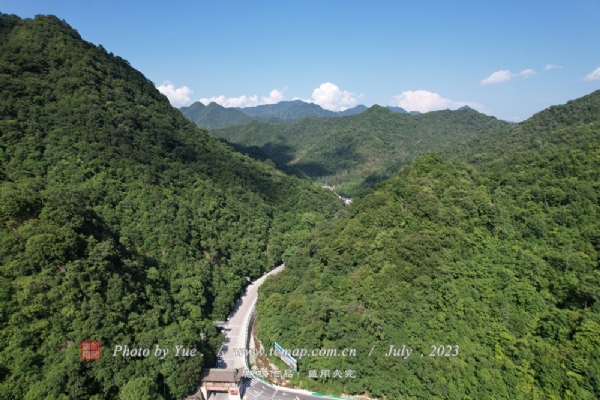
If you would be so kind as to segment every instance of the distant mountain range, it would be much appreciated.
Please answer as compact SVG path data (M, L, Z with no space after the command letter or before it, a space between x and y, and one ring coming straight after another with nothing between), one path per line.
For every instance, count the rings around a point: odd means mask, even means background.
M342 111L337 112L323 109L319 104L305 102L301 100L292 101L284 101L274 104L268 104L243 108L227 108L213 102L207 106L200 102L196 102L189 106L180 108L180 110L187 118L198 126L207 129L217 129L235 125L242 125L249 121L254 120L265 122L290 123L306 117L339 117L359 114L369 109L364 104ZM391 111L402 114L421 114L417 111L408 111L400 107L387 106Z
M353 108L338 112L326 110L317 104L305 102L301 100L294 100L292 101L284 101L274 104L266 104L253 107L236 108L251 117L272 117L279 118L287 122L291 122L306 117L334 117L358 114L368 109L367 106L359 105Z
M258 154L258 159L267 156L280 168L284 166L298 170L318 182L335 185L339 194L352 197L365 188L396 173L400 167L409 163L417 156L433 151L443 153L449 149L472 140L481 135L486 135L493 131L506 128L508 124L467 107L456 111L445 110L413 115L398 107L383 107L375 105L358 115L347 116L343 118L326 118L320 117L306 118L287 124L250 121L245 124L211 130L212 134L233 144L238 151L251 155Z
M334 114L306 102L286 102L250 111L196 103L183 111L210 127L243 122L209 132L194 125L144 76L125 60L83 39L63 19L41 15L24 19L0 12L0 375L0 399L182 399L195 392L206 368L213 367L222 337L213 322L227 317L247 284L283 262L287 268L263 284L257 306L260 323L259 338L267 349L275 342L318 349L356 349L370 356L304 360L293 386L342 398L481 399L600 399L600 91L542 111L519 124L509 124L466 107L414 115L399 107L360 106ZM117 351L117 343L202 350L200 356L158 358ZM323 366L334 369L331 379L312 379L306 371ZM82 352L90 339L105 352ZM336 194L354 197L347 208Z
M214 129L221 128L233 125L240 125L257 118L253 118L235 108L226 108L216 103L212 102L207 106L200 102L196 102L188 107L181 107L180 110L187 118L198 126L207 129Z

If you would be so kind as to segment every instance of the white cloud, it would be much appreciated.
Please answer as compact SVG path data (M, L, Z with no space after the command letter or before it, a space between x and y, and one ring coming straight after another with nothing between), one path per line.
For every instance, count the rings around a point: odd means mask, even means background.
M518 74L514 73L509 70L500 70L493 73L487 78L480 81L480 85L498 84L499 83L508 81L517 76L520 76L525 79L530 78L536 76L536 72L532 69L525 69Z
M510 70L501 70L493 73L487 78L484 79L480 81L481 86L482 85L495 84L507 81L511 79L516 75L510 72Z
M600 67L599 67L594 70L594 71L587 75L584 79L584 81L591 81L600 80Z
M276 89L275 89L270 92L270 93L268 97L262 97L263 101L262 105L263 104L275 104L283 100L284 98L283 91L280 91Z
M527 69L522 71L518 74L522 77L526 79L531 77L536 76L536 72L532 69Z
M211 104L209 103L214 102L224 107L247 107L254 106L258 105L258 96L247 96L243 95L238 97L227 98L223 95L218 96L214 96L209 98L200 98L199 101L206 105Z
M545 71L556 69L560 69L564 67L561 66L552 64L548 64L542 69Z
M298 100L308 103L313 103L314 101L310 99L305 99L297 97L294 97L293 100L296 101L294 100Z
M249 96L242 95L238 97L227 98L223 95L210 97L211 98L200 98L199 101L206 105L210 104L212 101L224 107L242 107L240 108L251 107L264 104L276 104L284 99L283 91L275 89L270 92L269 96L262 96L260 102L257 95Z
M296 97L292 100L300 100L309 103L315 103L326 109L334 111L343 111L357 105L359 100L363 95L341 90L337 85L327 82L322 84L312 92L312 99L307 99ZM268 96L262 96L260 100L257 95L228 98L223 95L198 99L207 106L210 102L215 102L225 107L250 107L265 104L276 104L284 99L284 92L286 88L282 90L273 89Z
M172 83L168 81L166 81L161 85L156 88L163 94L166 95L169 100L173 106L178 106L178 107L186 105L191 102L191 95L194 91L185 86L176 89Z
M437 93L430 92L425 90L418 90L414 91L406 91L396 96L392 97L397 100L397 106L401 107L408 111L418 111L423 113L436 110L447 109L456 109L466 105L470 107L481 111L484 110L484 106L480 104L470 102L456 101L444 98Z
M363 94L358 95L355 93L340 90L338 86L329 82L328 82L322 84L312 92L312 97L314 102L322 107L322 108L333 111L342 111L355 106L358 104L358 99L364 96Z

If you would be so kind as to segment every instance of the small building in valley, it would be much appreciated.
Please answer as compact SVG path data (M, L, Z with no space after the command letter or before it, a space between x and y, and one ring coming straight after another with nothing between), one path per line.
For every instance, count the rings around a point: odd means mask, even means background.
M227 392L230 400L241 400L241 389L244 370L242 367L238 369L203 369L200 387L200 391L204 399L208 399L210 394L213 392Z

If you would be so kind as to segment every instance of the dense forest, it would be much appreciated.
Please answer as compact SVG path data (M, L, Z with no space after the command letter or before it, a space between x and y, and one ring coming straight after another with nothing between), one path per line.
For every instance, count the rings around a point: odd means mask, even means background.
M257 121L251 121L243 125L211 130L211 133L232 143L248 147L258 147L278 165L294 167L321 184L335 185L337 193L350 197L357 195L360 191L394 175L402 165L406 165L416 157L431 151L445 153L458 147L465 146L473 139L506 129L510 124L485 115L471 109L463 109L454 111L446 110L417 115L396 112L387 108L375 105L360 114L336 118L305 118L289 124L265 123Z
M0 399L178 399L196 388L202 367L213 365L222 337L213 322L227 316L245 283L284 261L288 268L266 281L259 294L258 333L267 349L276 341L286 348L357 348L357 357L306 357L299 360L300 374L291 380L299 386L329 393L364 394L386 399L600 399L600 91L539 113L523 123L511 125L468 109L413 115L376 106L354 116L304 118L289 124L254 122L209 132L194 125L127 61L83 40L66 22L50 15L27 19L0 13ZM146 348L181 346L198 349L198 357L112 357L115 345ZM86 339L102 342L102 358L96 362L80 360L80 343ZM308 378L308 370L355 370L356 378ZM309 180L337 185L341 194L356 196L350 208ZM220 122L223 107L193 105L186 111ZM386 356L391 346L410 346L415 352L408 358ZM302 110L257 109L299 116L313 106Z
M343 218L321 224L304 241L286 250L286 270L263 284L259 299L259 335L268 349L275 340L286 348L357 348L357 357L304 357L300 362L300 375L293 380L299 385L330 393L366 393L377 398L404 399L599 399L600 393L600 90L580 99L545 110L521 124L456 147L453 158L470 160L475 165L445 160L436 154L422 155L392 178L360 194ZM309 370L356 370L356 379L308 378ZM415 355L408 358L386 356L391 345L412 347Z
M65 22L49 15L23 20L13 15L0 15L0 399L178 399L196 387L202 366L212 364L222 338L212 322L227 315L248 277L255 278L280 262L285 249L305 236L308 230L344 207L333 194L241 154L188 121L153 84L125 60L85 41ZM138 358L112 357L115 345L150 348L183 345L204 354L196 357ZM80 341L95 340L102 342L102 359L94 362L80 360Z

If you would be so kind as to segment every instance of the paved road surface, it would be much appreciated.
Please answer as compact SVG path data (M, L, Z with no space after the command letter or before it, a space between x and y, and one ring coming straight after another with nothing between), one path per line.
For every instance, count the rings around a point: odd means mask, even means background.
M246 291L236 303L232 312L230 313L227 325L222 331L227 335L221 350L222 356L222 362L219 363L219 368L245 368L245 363L244 357L236 357L233 350L234 348L245 349L245 329L252 310L257 300L258 294L258 289L264 281L266 277L277 273L284 269L285 265L281 265L259 279L247 287ZM310 392L279 387L274 386L270 386L254 378L250 380L246 379L244 385L246 388L243 398L245 400L298 400L322 400L324 396L312 396ZM226 393L214 393L209 400L228 400L228 394Z
M258 289L267 277L283 270L286 265L281 265L258 279L246 288L245 292L235 304L233 311L229 315L227 324L223 330L226 335L226 338L221 349L223 361L219 363L218 367L231 369L234 368L245 368L245 363L244 357L236 357L234 353L233 349L244 349L246 344L245 341L245 331L249 316L257 300L258 294Z

